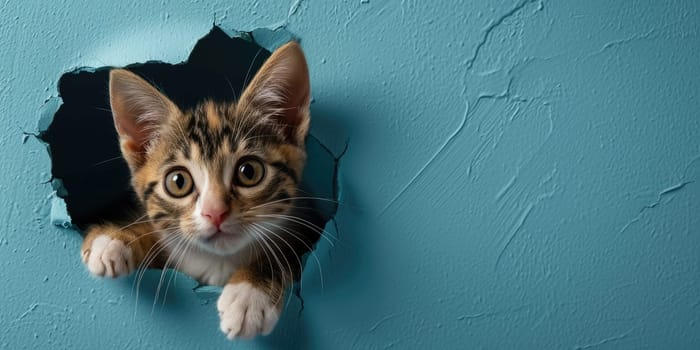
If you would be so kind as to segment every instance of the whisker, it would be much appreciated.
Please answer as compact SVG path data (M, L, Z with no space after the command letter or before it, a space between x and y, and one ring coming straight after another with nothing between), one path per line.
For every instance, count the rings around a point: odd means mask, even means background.
M251 61L243 81L240 91L245 92L246 86L249 82L250 74L253 67L259 55L263 50L261 47L256 53L252 61ZM237 118L236 127L236 134L234 138L239 139L240 134L240 130L242 130L243 120L245 118ZM244 139L248 136L246 135Z
M98 162L91 165L90 167L97 167L97 166L105 164L109 162L121 159L123 159L124 158L120 155L112 158L101 161Z
M259 55L263 50L261 47L256 53L251 62L246 73L246 75L243 82L243 86L241 87L241 91L244 91L244 89L249 82L248 80L250 76L251 71Z
M137 270L137 280L136 282L137 296L140 289L140 283L143 276L145 272L164 250L168 248L168 246L174 242L176 238L173 236L169 236L160 239L152 246L146 254L143 260L139 266Z
M263 118L256 119L254 124L252 126L248 127L248 131L246 133L243 138L243 140L248 140L248 137L259 128L266 125L280 125L280 123L276 120L268 118L263 117ZM239 124L242 125L243 123L243 118L241 118L241 120ZM238 130L242 129L243 128L238 128Z
M155 230L140 234L135 238L127 242L125 242L127 246L134 244L135 242L144 237L151 235L167 232L173 232L172 229L155 229Z
M224 78L229 86L230 89L232 94L233 98L234 101L238 100L238 97L236 93L228 76L224 75Z
M163 297L162 306L165 306L169 289L171 284L178 274L179 268L184 258L191 247L190 243L183 240L183 246L181 249L179 245L175 250L171 252L172 257L177 255L175 266L171 268L170 277L168 280Z
M294 271L289 260L288 260L286 255L279 245L275 241L274 239L268 239L278 250L284 259L287 265L289 272L289 281L292 288L294 284ZM288 242L278 235L273 231L261 225L253 225L272 234L284 243L289 247L291 251L298 260L300 270L302 265L301 260L294 250L292 246ZM288 305L291 298L291 292L289 295L289 299L288 299L285 305ZM285 284L283 280L283 286Z
M270 243L275 243L268 238L270 237L265 236L262 232L251 226L251 232L255 232L255 235L260 238L263 243L268 247L270 252L277 263L277 265L280 269L281 275L281 281L284 285L286 281L286 277L284 273L284 267L282 263L277 254L269 244Z
M247 138L246 138L242 141L247 141L259 138L273 137L278 136L275 134L260 134L262 135L251 136Z
M140 283L145 273L145 272L158 257L160 253L167 249L177 238L175 235L169 235L159 239L148 251L145 255L142 262L137 270L137 278L136 282L137 298L140 288Z
M301 274L303 270L303 264L300 257L295 250L283 237L272 230L262 225L257 224L253 224L254 226L264 230L270 233L276 237L288 246L291 252L297 260L298 264L299 274L299 280L300 288L303 289L303 280ZM290 280L291 284L290 287L293 288L295 279L295 274L290 264L288 264L290 271ZM286 303L285 308L288 306L292 296L292 293L290 292ZM294 235L291 235L298 239L308 248L310 248L307 244ZM321 274L322 290L323 288L323 279ZM320 261L319 263L319 269L320 267Z
M192 246L193 245L188 243L180 253L176 263L173 269L176 271L180 271L180 269L181 265L188 253ZM172 282L176 283L177 273L172 273L170 278L167 284L163 301L163 305L165 305L165 300L166 302L167 295L171 282Z
M292 197L275 200L251 207L250 210L252 210L267 206L268 205L275 204L275 203L291 201L296 200L315 200L324 201L340 205L340 204L342 204L335 200L327 198L319 197L313 197L310 196L306 197Z
M268 217L288 219L289 220L301 224L317 233L320 233L324 231L321 227L308 220L295 216L283 214L257 214L254 216L261 217Z
M281 236L272 230L264 226L264 225L253 223L252 225L258 228L266 231L272 234L289 247L291 252L295 255L299 264L300 270L302 266L303 265L301 261L301 260L292 246ZM290 271L291 272L293 277L293 272L291 269L291 264L290 266ZM282 251L280 248L280 252L282 253ZM274 240L271 241L274 242Z
M177 127L178 137L177 141L182 149L186 149L188 146L189 142L187 137L180 123L175 123L176 127Z
M270 222L265 223L269 224L274 226L295 238L303 244L307 248L309 253L313 256L316 262L319 269L320 279L322 291L324 288L324 282L322 268L320 260L313 250L313 248L306 242L299 237L295 232L288 229L283 226ZM299 277L300 281L300 284L303 289L301 272ZM300 271L303 271L303 267L300 260Z
M321 228L307 220L292 216L280 214L257 214L253 217L274 218L281 219L293 222L301 225L311 230L317 234L321 237L325 238L332 247L335 247L335 242L340 243L339 239L326 230ZM336 240L336 242L331 241L329 237L330 237Z
M179 240L176 246L171 251L161 271L159 282L157 287L155 296L151 312L153 314L154 310L159 298L161 289L164 281L165 275L169 268L170 261L176 257L177 253L185 242L184 240ZM164 297L165 299L165 294Z
M130 223L126 225L119 228L120 231L130 227L136 224L141 223L148 222L147 220L145 221L140 221L148 216L145 214L141 216L137 218L136 218Z
M140 292L141 282L147 269L163 250L176 239L176 236L167 236L158 240L149 250L145 255L143 261L139 265L136 271L135 276L134 284L132 287L132 293L135 287L136 295L135 311L134 318L136 315L136 311L138 308L138 304L139 296Z
M268 261L271 274L270 286L270 290L274 286L272 285L274 280L274 269L272 265L272 261L264 246L261 243L254 239L252 242L254 248L256 243L258 245L265 255ZM255 238L255 232L251 232L254 236Z
M103 111L107 112L112 113L112 110L108 108L98 107L94 106L93 108L97 110Z

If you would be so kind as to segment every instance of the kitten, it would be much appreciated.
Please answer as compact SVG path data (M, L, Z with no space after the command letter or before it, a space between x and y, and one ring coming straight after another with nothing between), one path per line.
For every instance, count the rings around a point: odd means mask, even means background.
M306 157L304 146L309 127L310 84L305 58L299 45L292 42L276 50L265 63L236 103L204 101L191 111L182 111L167 97L134 73L119 69L110 71L109 90L111 107L122 153L132 173L131 184L143 208L131 223L104 223L89 227L81 249L82 259L90 272L96 276L118 277L130 274L140 267L175 268L206 284L225 286L217 303L221 330L231 339L238 337L247 338L270 333L278 320L284 300L285 289L300 275L302 266L301 256L310 250L319 238L320 231L297 193Z

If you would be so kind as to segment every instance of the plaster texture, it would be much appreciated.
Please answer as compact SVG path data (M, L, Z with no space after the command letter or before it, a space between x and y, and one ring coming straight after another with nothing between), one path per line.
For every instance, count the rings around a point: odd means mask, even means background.
M700 349L700 3L693 1L436 1L394 0L310 1L12 1L0 5L0 164L0 223L0 266L4 296L0 302L0 348L144 348L463 349ZM219 333L213 290L192 291L196 284L180 275L164 300L153 300L159 272L149 275L136 298L130 280L103 281L90 278L79 260L80 235L52 224L49 157L43 144L34 137L44 102L57 95L57 81L62 74L81 67L119 66L148 60L180 63L214 23L226 29L285 28L300 38L309 60L313 90L313 134L337 156L349 145L339 161L337 226L328 227L334 247L324 240L317 249L324 283L318 265L310 263L303 280L304 311L299 314L300 301L293 297L276 331L269 337L231 344Z

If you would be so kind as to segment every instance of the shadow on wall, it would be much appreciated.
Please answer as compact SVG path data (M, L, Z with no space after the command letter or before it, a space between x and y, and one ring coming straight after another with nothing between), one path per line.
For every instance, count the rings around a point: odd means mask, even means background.
M129 182L129 170L121 154L109 104L108 83L110 67L84 68L64 74L59 80L60 106L40 122L39 138L46 143L51 158L52 184L56 193L65 203L68 217L65 225L83 230L92 224L108 220L117 221L138 206ZM179 64L152 62L130 65L125 68L149 80L184 110L191 108L204 99L223 101L235 100L269 56L270 51L295 37L285 31L262 29L251 32L238 33L232 38L216 25L209 33L197 42L187 61ZM301 190L311 196L330 199L315 201L324 222L314 223L323 228L336 215L338 194L338 163L341 155L335 155L312 134L307 140L308 159ZM295 323L292 338L302 342L306 327L298 323L302 321L294 311L303 309L302 297L292 299L281 323ZM58 100L48 106L59 105ZM273 343L280 339L268 339ZM63 223L53 218L53 222ZM52 209L52 215L58 211Z

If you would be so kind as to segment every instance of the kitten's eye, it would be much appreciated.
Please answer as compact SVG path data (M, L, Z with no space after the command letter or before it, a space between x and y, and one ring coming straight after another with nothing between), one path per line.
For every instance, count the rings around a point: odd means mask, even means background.
M235 181L238 185L246 187L251 187L259 184L262 180L265 174L265 169L263 163L259 159L255 158L248 157L242 159L238 164L236 168Z
M187 170L179 168L171 171L166 174L164 186L167 193L171 196L176 198L180 198L184 197L188 195L192 192L193 188L193 182L192 178L190 174Z

